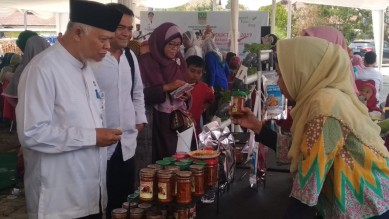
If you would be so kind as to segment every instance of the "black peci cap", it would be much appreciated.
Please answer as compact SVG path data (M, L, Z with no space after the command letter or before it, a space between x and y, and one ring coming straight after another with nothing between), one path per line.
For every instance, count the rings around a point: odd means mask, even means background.
M95 27L100 28L112 32L114 32L119 24L123 14L120 12L108 6L101 3L91 1L81 0L70 0L70 21L75 22L86 24Z

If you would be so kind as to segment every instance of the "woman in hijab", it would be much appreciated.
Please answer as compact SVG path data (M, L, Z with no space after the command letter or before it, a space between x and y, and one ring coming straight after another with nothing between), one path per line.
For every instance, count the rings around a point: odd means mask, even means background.
M15 107L17 102L17 88L19 83L19 79L24 69L33 58L38 54L50 46L47 40L37 35L30 34L28 40L27 38L25 44L24 42L25 38L19 38L17 44L23 52L22 59L20 65L16 69L14 74L10 80L9 84L2 94L6 97L6 99L11 105ZM25 36L21 33L20 35ZM23 39L23 43L22 40Z
M354 72L358 72L362 69L365 68L363 59L362 58L360 55L353 55L351 60L354 70Z
M198 56L202 58L202 50L197 39L195 32L191 31L186 31L183 35L183 36L184 56L185 60L189 57L193 55L194 55Z
M163 23L153 31L148 40L148 44L150 52L144 54L140 56L139 61L144 88L145 102L146 105L152 106L153 115L152 120L152 161L154 162L165 157L170 156L176 153L177 143L177 133L170 129L170 116L173 110L179 109L185 112L188 108L186 102L189 98L190 94L186 93L182 98L178 99L172 98L169 93L185 84L187 80L187 72L186 63L179 50L182 43L182 36L177 25L170 23Z
M297 37L297 38L279 41L277 46L278 58L277 72L279 76L278 84L286 97L297 103L291 111L294 122L291 129L292 135L292 144L288 154L292 161L290 169L294 176L294 181L291 193L291 199L286 218L307 218L306 214L310 206L316 206L323 218L389 218L389 152L384 146L380 134L380 128L370 119L366 108L358 99L355 94L348 74L349 68L349 58L341 48L321 39L310 37ZM253 130L257 134L261 134L263 122L257 120L249 108L244 108L245 115L233 118L234 123ZM305 60L303 65L300 60Z
M348 48L345 37L344 36L340 31L332 27L326 26L315 26L317 27L312 27L302 30L301 35L302 36L310 36L320 38L326 40L331 43L341 46L348 55ZM359 92L354 82L355 82L355 76L353 68L351 62L350 65L350 72L354 90L358 96Z

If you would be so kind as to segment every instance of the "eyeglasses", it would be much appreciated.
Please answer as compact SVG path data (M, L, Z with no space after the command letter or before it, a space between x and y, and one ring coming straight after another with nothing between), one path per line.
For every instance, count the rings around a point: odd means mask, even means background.
M171 49L179 49L182 44L183 43L179 43L169 42L167 45L168 48Z

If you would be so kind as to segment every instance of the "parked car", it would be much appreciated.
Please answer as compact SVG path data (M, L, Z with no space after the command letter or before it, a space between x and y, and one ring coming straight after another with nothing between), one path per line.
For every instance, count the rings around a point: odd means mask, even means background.
M355 40L348 46L352 49L354 54L357 54L362 56L363 58L366 52L375 51L375 44L374 40ZM389 43L385 41L384 40L383 51L383 63L389 63Z

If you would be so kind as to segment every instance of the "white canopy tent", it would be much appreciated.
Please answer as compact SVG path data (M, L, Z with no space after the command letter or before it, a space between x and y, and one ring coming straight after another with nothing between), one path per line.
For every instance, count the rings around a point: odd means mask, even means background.
M290 5L297 1L306 3L328 5L358 8L372 10L373 18L373 27L376 50L378 57L378 63L381 63L382 58L383 38L384 16L384 11L389 5L389 0L318 0L282 0L284 3L289 4L289 11L290 12ZM56 12L59 22L56 24L62 29L63 23L67 22L69 9L69 0L0 0L0 17L8 16L17 10L22 11L30 10L40 17L45 18L53 16ZM141 5L146 7L161 8L167 8L180 6L191 1L192 0L171 0L167 1L155 0L95 0L103 3L118 2L125 4L134 9L137 6ZM238 6L240 1L243 4L250 2L251 5L254 0L232 0L231 21L232 39L238 39L238 29L237 25L238 13ZM255 1L257 7L259 7L273 4L273 5L281 0L262 0L260 1ZM288 35L290 38L291 26L291 15L289 14L288 18ZM271 22L274 30L275 17L273 17ZM236 49L237 45L233 43L232 47L234 51Z

